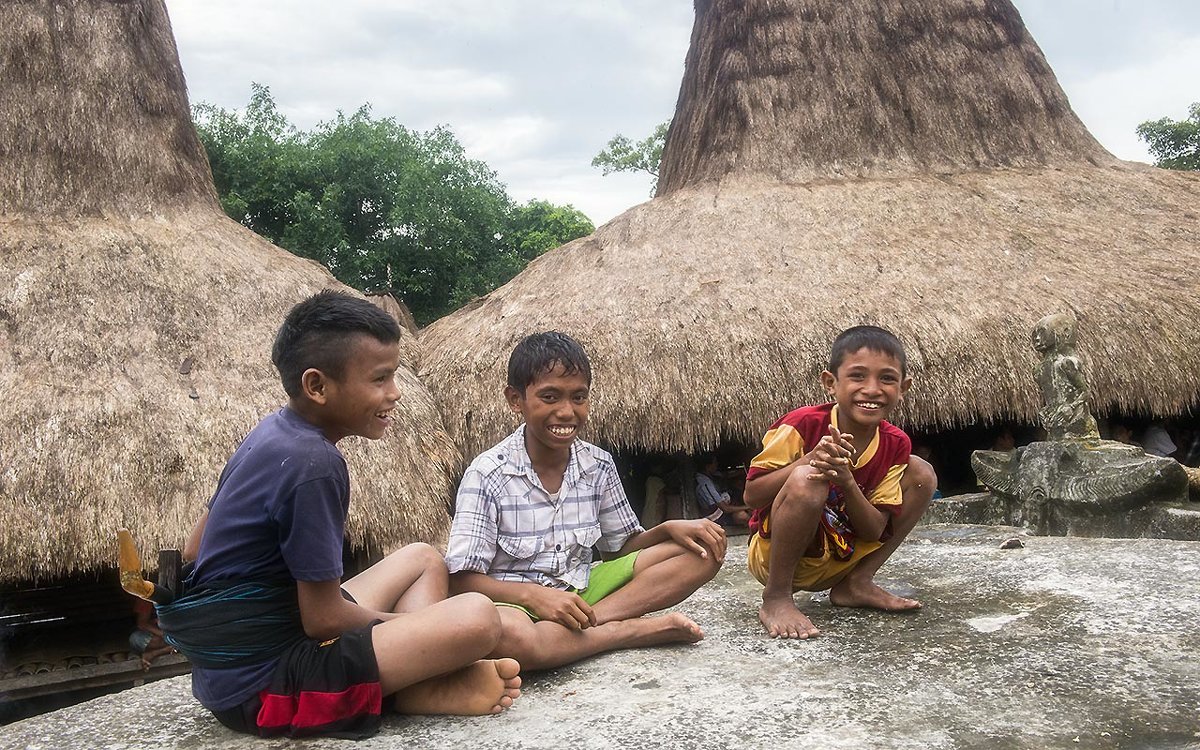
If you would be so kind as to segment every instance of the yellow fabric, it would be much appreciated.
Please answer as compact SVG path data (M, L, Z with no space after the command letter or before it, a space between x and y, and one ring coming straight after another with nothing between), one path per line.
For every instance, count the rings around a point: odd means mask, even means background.
M806 452L803 439L797 430L790 425L784 424L767 432L763 439L763 450L751 461L751 466L769 471L775 470L787 466Z
M901 480L907 466L906 464L898 464L890 467L886 475L874 489L866 499L874 505L902 505Z
M854 552L847 560L841 561L833 558L827 546L822 556L818 558L802 557L795 568L792 587L794 591L821 591L831 588L841 577L859 564L863 558L882 546L881 542L858 539L855 544ZM761 583L766 584L770 565L771 540L762 538L757 532L750 539L748 555L748 567L753 576Z

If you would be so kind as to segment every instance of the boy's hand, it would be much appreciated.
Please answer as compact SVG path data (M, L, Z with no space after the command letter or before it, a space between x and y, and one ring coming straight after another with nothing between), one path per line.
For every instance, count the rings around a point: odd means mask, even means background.
M810 455L810 466L817 470L816 474L808 475L810 480L832 482L844 488L855 482L851 468L851 461L855 452L853 445L847 436L831 425L829 429L830 433L821 439Z
M526 607L543 620L556 622L572 630L581 630L596 625L596 617L591 607L576 593L558 589L538 586L531 589Z
M724 530L718 524L706 519L695 520L675 520L667 521L663 525L670 538L681 546L705 559L711 554L718 562L724 562L727 540Z

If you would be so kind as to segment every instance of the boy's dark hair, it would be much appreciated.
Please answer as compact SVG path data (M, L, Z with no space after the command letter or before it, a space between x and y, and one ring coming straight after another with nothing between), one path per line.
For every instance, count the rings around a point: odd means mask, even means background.
M846 356L863 348L895 357L899 362L902 377L906 374L907 366L906 355L902 344L898 338L888 330L876 326L864 325L850 328L843 331L834 339L831 349L829 372L836 374Z
M522 393L538 376L550 371L557 363L562 366L565 374L583 373L590 386L592 376L589 359L581 345L568 335L554 331L530 334L521 340L511 353L508 364L507 384Z
M298 397L301 392L301 376L306 369L314 368L334 379L341 379L353 342L353 333L368 334L384 344L396 343L401 337L399 325L391 315L370 302L333 290L324 290L295 305L289 312L277 334L272 349L272 361L280 375L283 386L289 397Z

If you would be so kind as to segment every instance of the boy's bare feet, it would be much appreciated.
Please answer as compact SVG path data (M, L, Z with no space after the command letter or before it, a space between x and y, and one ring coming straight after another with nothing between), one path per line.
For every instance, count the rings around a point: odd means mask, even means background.
M841 581L830 590L830 601L834 606L865 608L871 608L889 612L896 612L913 610L921 607L920 602L895 595L883 589L871 580L863 581L847 578Z
M820 632L806 616L797 609L791 594L785 597L765 598L759 612L759 618L771 638L783 638L806 639L818 636Z
M634 632L626 643L626 647L636 648L677 643L695 643L703 639L704 635L699 625L681 613L673 612L661 616L650 618L636 618L611 624L632 628Z
M432 678L408 687L396 693L395 708L397 712L407 714L432 714L475 715L496 714L511 706L520 693L519 663L513 659L504 658L492 660L482 660L450 674Z

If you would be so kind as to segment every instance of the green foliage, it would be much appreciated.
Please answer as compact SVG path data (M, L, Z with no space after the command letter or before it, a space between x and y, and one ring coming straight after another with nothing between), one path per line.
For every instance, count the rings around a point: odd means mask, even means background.
M528 261L573 239L591 234L595 228L588 217L572 206L559 206L542 200L532 200L525 204L516 207L512 215L510 240L521 258Z
M222 206L230 216L284 248L322 263L342 282L365 291L388 291L406 303L419 324L426 324L506 282L539 254L594 230L590 220L576 209L538 201L515 206L496 174L483 162L470 159L449 128L439 127L424 133L409 130L390 118L375 119L367 105L348 116L342 113L308 132L297 131L278 110L267 87L254 84L249 104L242 113L199 103L192 114L208 155Z
M652 196L656 190L659 168L670 122L664 122L657 126L650 136L636 143L620 133L614 136L603 150L592 159L591 166L602 168L602 174L606 176L614 172L647 172L654 178L650 192Z
M1189 118L1177 122L1167 118L1144 122L1137 127L1137 133L1140 139L1146 142L1159 167L1180 170L1200 170L1200 101L1189 106Z

